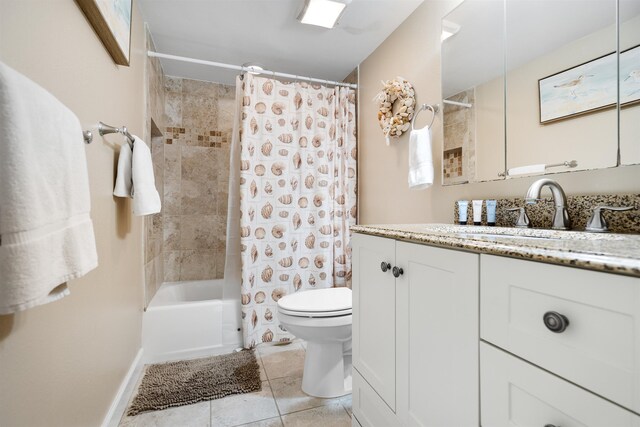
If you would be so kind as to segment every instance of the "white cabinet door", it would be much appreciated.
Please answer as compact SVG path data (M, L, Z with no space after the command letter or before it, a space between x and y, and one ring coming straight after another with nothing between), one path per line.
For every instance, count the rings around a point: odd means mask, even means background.
M479 255L410 243L396 242L396 265L403 269L403 273L396 281L397 357L397 415L403 425L433 427L477 427L479 423L479 365L478 354L479 332Z
M540 427L544 426L561 427L640 427L640 417L612 403L488 344L481 342L481 391L482 425L488 427Z
M359 234L356 233L352 240L353 268L353 366L380 396L393 412L395 411L396 401L396 343L395 280L390 269L383 273L381 266L383 262L388 263L392 268L395 264L395 240Z

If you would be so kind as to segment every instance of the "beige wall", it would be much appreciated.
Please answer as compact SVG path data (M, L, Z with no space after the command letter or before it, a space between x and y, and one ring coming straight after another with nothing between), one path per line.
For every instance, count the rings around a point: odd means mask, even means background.
M421 6L377 49L360 65L359 167L360 223L370 223L453 222L453 203L460 198L482 198L506 196L524 196L528 186L537 178L519 178L502 181L441 187L442 115L437 119L434 128L434 150L436 182L430 189L423 191L409 191L407 183L408 135L404 135L387 147L376 119L376 105L371 101L380 88L380 80L401 76L411 81L414 85L419 103L439 103L441 98L440 79L440 20L460 1L456 0L445 1L429 0ZM640 166L628 166L619 168L552 175L563 185L568 194L588 194L637 192L639 188ZM424 114L418 120L418 125L423 125L428 115Z
M117 150L98 136L86 149L90 182L93 220L98 248L99 267L82 278L70 283L71 295L59 301L10 316L0 316L0 426L95 426L101 423L123 378L140 347L141 313L143 298L142 220L131 216L131 205L112 196ZM144 42L142 21L134 2L131 67L120 67L115 65L74 1L68 0L1 0L0 5L0 56L3 61L49 90L79 116L83 126L88 127L100 120L113 125L127 125L134 134L143 135ZM112 134L110 140L121 144L121 139Z

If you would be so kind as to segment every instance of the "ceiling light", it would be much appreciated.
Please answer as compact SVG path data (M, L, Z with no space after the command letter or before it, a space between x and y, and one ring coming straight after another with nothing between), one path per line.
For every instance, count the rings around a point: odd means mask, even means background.
M242 67L246 69L251 74L256 75L260 74L260 72L264 70L264 66L254 62L248 62L243 64L242 63Z
M327 28L333 28L341 16L350 0L306 0L304 7L298 18L303 24L315 25Z
M441 42L458 33L461 27L457 24L450 21L444 20L443 19L442 24Z

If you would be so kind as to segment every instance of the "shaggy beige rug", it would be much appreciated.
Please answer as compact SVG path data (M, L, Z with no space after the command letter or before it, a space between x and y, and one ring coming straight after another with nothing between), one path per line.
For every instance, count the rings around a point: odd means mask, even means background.
M192 404L203 401L221 398L233 394L241 394L261 390L259 367L253 350L244 350L229 354L198 359L180 361L149 365L139 386L137 394L128 408L127 415L132 416L144 412Z

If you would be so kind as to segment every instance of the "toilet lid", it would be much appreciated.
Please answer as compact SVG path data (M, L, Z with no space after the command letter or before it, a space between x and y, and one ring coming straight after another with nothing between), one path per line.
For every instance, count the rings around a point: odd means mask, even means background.
M352 309L352 293L351 289L345 287L335 288L321 289L298 292L282 297L278 302L278 308L291 312L314 313L332 313L339 312L342 314Z

